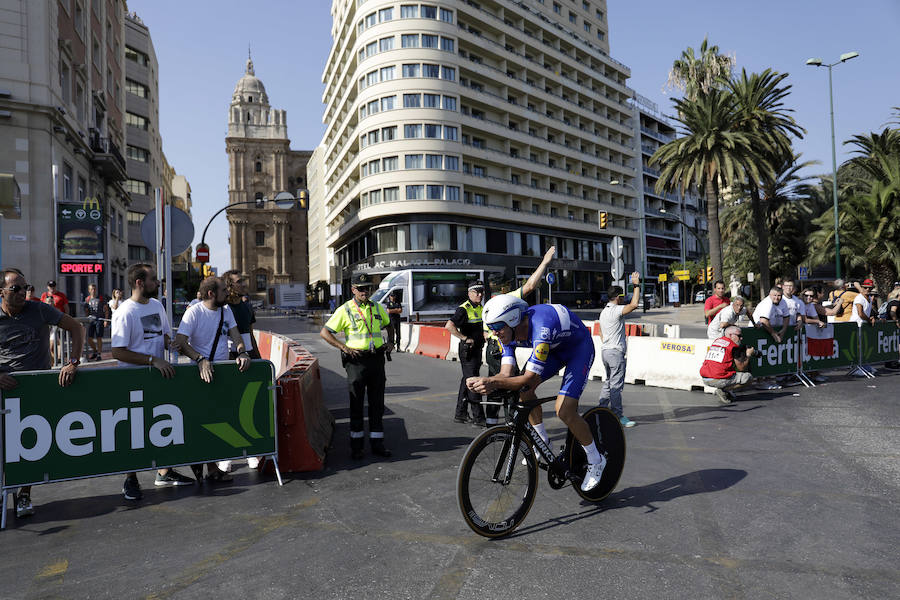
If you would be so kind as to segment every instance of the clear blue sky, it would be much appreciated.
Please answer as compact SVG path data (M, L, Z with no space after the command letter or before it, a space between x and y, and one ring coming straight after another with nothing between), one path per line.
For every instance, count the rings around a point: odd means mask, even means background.
M900 0L864 0L852 3L834 0L757 0L748 3L717 0L608 0L611 55L632 68L630 86L669 112L670 101L663 89L671 62L688 46L698 47L705 35L723 51L735 54L738 67L758 72L768 67L789 73L793 91L787 102L809 134L796 145L805 160L818 160L823 164L811 172L830 172L830 137L828 107L827 69L804 66L805 59L816 56L833 63L842 52L857 50L862 56L834 69L836 125L839 163L849 155L839 144L854 134L882 129L892 106L900 106L900 77L895 63L900 55ZM288 129L294 149L314 149L324 133L321 73L331 45L330 0L259 0L253 3L220 0L216 2L184 2L172 0L129 0L128 5L150 28L159 62L161 131L167 159L191 182L197 243L209 217L227 202L228 168L224 142L229 104L234 85L243 73L248 44L252 46L256 74L263 80L273 106L288 111ZM213 265L223 270L230 266L225 215L218 216L207 234Z

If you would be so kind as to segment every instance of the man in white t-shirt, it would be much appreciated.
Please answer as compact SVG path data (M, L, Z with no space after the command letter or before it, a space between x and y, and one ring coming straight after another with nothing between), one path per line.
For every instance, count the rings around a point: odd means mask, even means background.
M782 302L788 313L788 325L793 326L797 325L798 321L803 322L803 318L805 314L805 304L800 298L794 295L795 287L795 282L788 278L783 281L782 285L783 295Z
M724 335L724 331L728 326L736 324L737 320L742 316L747 316L744 298L736 295L732 297L730 305L720 311L714 316L709 325L707 331L708 339L715 340Z
M776 286L771 288L768 296L762 300L756 307L753 313L753 320L757 327L761 328L767 331L776 342L780 343L785 333L788 324L788 320L784 318L788 312L782 303L783 294L782 289ZM780 330L776 332L774 328L780 326Z
M623 415L622 396L626 364L626 344L623 321L625 316L637 308L640 301L640 275L635 271L630 278L633 288L631 303L623 305L624 291L620 286L612 286L609 290L609 302L599 315L600 335L602 340L601 357L606 374L600 397L599 406L610 408L619 419L623 427L633 427L636 423Z
M853 301L850 322L856 323L860 326L867 322L874 326L875 320L874 315L872 315L872 308L871 295L874 287L874 283L872 279L865 279L862 283L862 292L857 295Z
M201 281L199 291L201 302L189 307L181 320L175 342L181 353L197 363L201 379L210 384L214 378L213 362L229 360L228 341L230 337L238 354L235 361L242 373L250 367L250 360L232 312L226 301L227 292L225 283L220 277L210 276ZM225 482L233 480L231 475L213 462L207 464L207 480L214 482ZM202 465L193 465L193 470L198 479L202 476Z
M165 360L165 350L169 343L172 331L164 307L154 296L158 294L159 281L154 267L143 262L130 266L127 273L132 290L131 297L121 303L112 315L111 340L112 356L119 361L119 366L141 365L155 367L164 378L171 379L175 374L173 366ZM159 469L154 484L160 487L190 485L195 481L171 469ZM132 472L127 474L123 487L123 494L126 500L138 500L143 496L136 474Z

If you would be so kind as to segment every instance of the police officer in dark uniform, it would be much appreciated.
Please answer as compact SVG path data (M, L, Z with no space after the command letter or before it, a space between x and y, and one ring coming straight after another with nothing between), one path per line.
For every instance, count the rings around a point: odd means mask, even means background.
M468 290L468 299L459 306L445 327L453 336L459 338L458 352L462 373L454 421L461 423L469 422L468 404L471 404L473 424L483 427L486 423L480 395L468 389L466 382L467 378L480 376L484 339L482 319L482 300L484 296L485 288L483 281L478 280L470 283Z
M387 458L393 453L385 447L383 424L385 381L385 354L392 350L391 344L384 342L381 331L389 325L389 316L383 305L369 300L372 284L371 278L365 274L357 274L352 277L351 284L353 298L337 308L320 332L320 336L328 343L341 351L343 364L347 374L350 402L350 441L352 458L358 460L364 457L364 419L363 415L364 397L368 396L370 445L373 454ZM345 334L346 342L342 343L334 335L340 332Z
M397 352L401 352L400 346L401 338L401 316L402 312L401 293L399 290L393 290L385 303L385 307L390 318L390 325L388 328L388 340Z

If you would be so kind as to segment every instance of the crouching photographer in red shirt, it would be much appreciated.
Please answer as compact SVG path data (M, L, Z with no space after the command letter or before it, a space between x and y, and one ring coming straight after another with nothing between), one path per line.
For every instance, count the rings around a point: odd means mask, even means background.
M722 404L729 404L735 399L735 395L730 391L750 384L752 376L749 372L749 360L756 352L755 348L750 348L739 343L742 337L741 330L738 326L729 326L724 330L723 335L712 342L700 370L700 375L705 385L709 387L715 388L715 393Z

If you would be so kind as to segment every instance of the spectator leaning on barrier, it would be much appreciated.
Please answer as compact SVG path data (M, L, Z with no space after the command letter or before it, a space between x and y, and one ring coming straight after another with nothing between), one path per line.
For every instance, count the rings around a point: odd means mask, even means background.
M74 319L46 303L29 302L25 300L27 283L22 272L14 268L7 268L2 271L3 278L2 297L0 301L0 389L5 391L15 389L17 382L13 373L23 371L46 370L51 367L49 348L49 328L53 325L70 332L72 336L72 358L59 372L59 386L69 386L74 380L80 360L83 344L83 327ZM17 517L30 516L33 512L29 486L21 487L15 499Z
M502 367L501 362L503 349L497 334L484 325L483 334L486 341L485 359L488 370L488 377L499 375ZM509 293L513 297L524 300L528 296L537 288L543 278L546 271L556 252L555 246L550 246L545 253L540 264L521 287ZM500 410L499 399L509 400L510 396L504 389L487 394L490 403L486 406L486 422L488 426L502 423L499 414ZM512 368L511 375L515 376L519 375L518 364L508 365ZM545 430L541 437L545 437ZM514 396L511 401L516 401ZM543 424L539 424L542 429Z
M109 320L109 307L99 294L96 284L90 284L88 288L89 294L84 300L85 314L90 318L87 329L87 340L93 351L88 360L100 360L102 353L102 339L104 335L105 325L105 320Z
M601 357L606 375L602 388L599 401L599 406L609 408L615 413L623 427L633 427L636 423L623 414L622 393L626 367L626 339L623 322L625 316L636 309L640 301L640 275L635 271L630 278L633 288L631 302L626 305L622 303L625 295L623 288L615 285L608 289L609 301L599 315L601 345Z
M121 367L133 365L150 366L158 370L162 377L170 380L175 374L173 366L165 360L165 350L170 344L172 330L162 304L155 298L159 288L159 281L154 267L145 263L139 263L128 267L127 276L132 292L130 298L122 302L112 315L111 332L112 355ZM154 484L160 487L190 485L195 481L171 469L158 469ZM127 473L123 486L123 494L126 500L134 501L142 499L142 491L135 472Z
M781 343L788 325L788 311L783 299L783 293L780 287L775 286L771 288L768 296L760 301L753 313L752 318L756 327L764 329L776 343ZM761 389L772 390L782 389L780 384L772 382L765 382L761 384ZM776 333L775 327L781 327Z
M855 296L851 310L851 315L850 322L856 323L860 328L866 324L874 326L875 322L875 318L873 313L872 302L873 290L875 286L873 280L869 279L865 279L861 284L861 292ZM866 369L873 373L877 372L875 368L870 365L866 365ZM852 373L860 378L866 376L858 370Z
M458 338L458 354L462 372L454 418L456 423L466 423L470 421L469 414L470 408L472 413L471 422L477 426L486 426L486 420L481 401L481 395L468 388L466 382L469 377L479 377L484 344L482 314L482 301L485 291L483 280L469 282L467 293L468 299L457 307L452 317L446 322L445 327L453 337Z
M713 340L717 339L723 335L724 329L731 325L734 325L741 316L747 316L747 311L745 307L745 302L743 297L735 295L731 298L731 303L717 313L709 323L707 331L708 339Z
M179 351L197 364L200 378L207 383L212 383L214 376L214 362L229 360L228 339L233 342L236 353L235 362L242 373L250 367L250 358L231 309L227 302L227 286L221 278L214 276L209 276L202 281L199 290L203 301L187 309L179 325L175 344ZM226 472L220 469L215 462L207 463L207 481L224 482L231 481L232 477ZM193 465L194 473L198 480L203 476L202 465Z
M782 287L783 295L782 302L788 313L788 326L796 326L799 320L802 323L805 312L805 306L802 300L795 295L795 282L789 278L785 278L782 283Z
M723 404L730 404L735 398L732 390L748 385L752 379L749 369L749 360L756 353L755 349L739 344L742 338L741 329L736 326L732 325L725 328L723 335L714 341L710 346L700 370L700 375L705 385L709 387L715 388L715 394Z
M726 296L726 287L724 281L720 280L714 283L714 294L705 300L704 307L705 324L709 324L716 314L730 304Z
M389 316L390 322L388 329L388 341L394 348L396 352L403 352L400 348L401 338L401 322L402 306L401 301L402 293L398 290L393 290L384 306Z
M385 447L383 423L385 380L385 353L392 350L392 344L384 342L381 332L389 323L389 317L383 305L369 300L372 284L370 277L361 272L351 278L352 299L337 307L320 332L320 336L328 343L341 351L342 361L347 373L350 407L350 434L351 456L356 460L363 458L364 436L364 421L363 414L364 398L368 397L369 413L370 446L373 454L384 457L391 457L391 452ZM344 332L347 343L340 342L334 334Z
M805 304L803 310L803 319L806 325L806 341L807 353L811 356L830 356L833 351L833 326L826 321L826 317L837 312L838 307L824 308L818 303L819 290L813 287L802 290L801 297ZM817 371L806 371L806 375L810 377L815 383L823 383L827 381L826 377Z
M835 289L829 295L828 300L831 306L835 306L839 308L831 320L835 322L849 322L851 318L853 301L860 291L856 286L855 282L849 281L845 283L844 280L839 279L834 282Z

